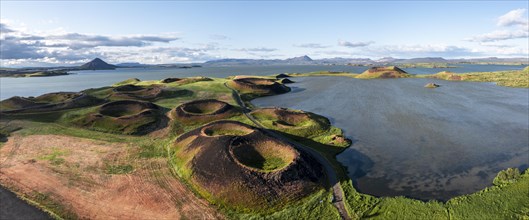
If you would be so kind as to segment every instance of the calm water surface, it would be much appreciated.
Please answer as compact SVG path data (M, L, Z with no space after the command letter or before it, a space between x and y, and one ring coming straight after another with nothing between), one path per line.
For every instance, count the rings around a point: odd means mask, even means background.
M120 81L130 78L138 78L142 80L159 80L164 78L173 77L207 76L212 77L224 77L243 74L252 75L267 75L283 73L323 71L344 71L358 73L365 71L368 67L338 66L302 65L290 65L286 66L246 66L224 67L206 67L186 69L174 68L123 68L115 70L83 71L77 71L72 75L49 77L21 78L0 78L0 100L6 99L15 96L36 96L50 92L67 91L79 91L84 89L107 86ZM489 65L461 65L457 68L442 69L414 68L404 69L410 73L435 73L446 70L454 72L493 71L504 70L521 69L525 66Z
M518 167L525 170L529 165L529 90L496 86L492 83L457 82L423 79L401 79L363 80L344 77L308 77L304 78L292 78L298 83L292 84L293 92L281 95L261 98L252 101L258 106L279 106L310 111L329 117L335 126L343 128L347 137L353 140L354 144L336 158L348 168L349 175L355 182L357 188L362 192L378 196L389 196L402 195L425 200L432 199L446 200L454 196L478 191L490 185L497 172L508 167ZM429 89L422 87L429 82L434 82L441 85L438 89Z

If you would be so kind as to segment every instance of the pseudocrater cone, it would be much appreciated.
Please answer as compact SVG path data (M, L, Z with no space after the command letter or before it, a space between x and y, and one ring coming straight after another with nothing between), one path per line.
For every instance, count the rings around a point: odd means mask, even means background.
M228 81L229 86L240 91L244 93L253 93L261 95L266 95L281 94L290 91L290 88L282 84L277 82L273 79L257 78L236 78L229 82Z
M148 102L132 100L122 100L118 101L110 102L101 106L94 112L83 116L79 119L75 120L74 123L90 129L106 132L136 135L147 134L157 129L162 126L164 121L166 121L160 107L152 103Z
M209 99L211 100L202 100L185 104L181 106L182 111L183 111L188 114L197 115L208 115L221 113L231 106L226 103L221 101L215 100Z
M159 109L157 105L147 102L142 102L131 100L123 100L107 103L100 107L99 112L102 115L112 117L128 117L137 115Z
M202 123L232 117L238 113L237 109L233 106L225 102L213 99L205 99L203 100L197 100L185 103L179 106L172 110L171 114L174 119L183 123Z
M158 98L163 96L163 91L162 87L158 86L150 86L146 87L134 85L123 85L117 87L113 89L113 94L112 96L117 98L132 99L150 100Z
M307 154L297 150L294 146L268 135L260 129L235 121L220 120L210 123L182 135L175 140L176 155L180 160L188 161L184 166L193 174L187 177L199 191L206 192L215 200L232 205L254 209L261 209L265 210L271 207L277 207L292 201L297 201L302 198L321 188L324 183L322 167L318 162Z
M330 129L330 123L328 119L324 117L308 112L283 108L261 108L253 110L250 114L266 127L274 129L294 135L308 136L322 133Z

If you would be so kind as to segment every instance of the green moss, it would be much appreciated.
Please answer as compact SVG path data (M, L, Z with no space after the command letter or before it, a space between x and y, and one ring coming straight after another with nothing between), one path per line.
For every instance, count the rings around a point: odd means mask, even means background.
M107 165L106 170L105 168L105 173L110 174L126 174L130 173L134 170L133 166L129 164L124 164L126 165Z
M61 157L67 155L68 151L66 150L62 150L56 147L54 147L53 149L52 147L52 152L48 154L41 156L37 159L41 160L45 160L48 161L53 165L60 165L64 163L65 161L65 159Z

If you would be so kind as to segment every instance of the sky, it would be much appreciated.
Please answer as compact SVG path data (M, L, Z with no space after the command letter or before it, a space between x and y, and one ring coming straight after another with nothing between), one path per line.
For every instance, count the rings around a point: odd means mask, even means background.
M0 5L0 67L76 65L99 57L111 63L136 62L152 64L201 62L209 60L228 58L277 59L307 55L314 59L339 57L377 59L388 56L399 58L428 57L462 58L485 57L529 57L529 38L528 1L318 1L158 1L11 1L1 0Z

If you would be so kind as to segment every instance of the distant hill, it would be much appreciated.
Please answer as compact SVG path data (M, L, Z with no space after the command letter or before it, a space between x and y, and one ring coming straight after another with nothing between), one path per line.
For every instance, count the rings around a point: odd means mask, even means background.
M89 70L108 70L117 68L117 66L109 64L99 58L96 58L91 61L80 66L80 69Z

